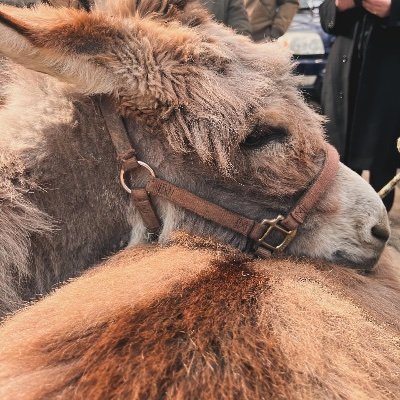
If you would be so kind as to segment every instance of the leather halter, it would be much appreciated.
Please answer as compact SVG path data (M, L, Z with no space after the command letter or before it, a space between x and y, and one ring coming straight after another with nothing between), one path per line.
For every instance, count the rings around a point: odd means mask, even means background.
M280 252L284 250L296 235L297 229L304 221L307 215L330 185L337 173L339 162L339 155L333 146L326 144L324 165L308 189L295 205L286 217L279 215L273 219L265 219L261 222L245 217L208 201L188 191L162 179L157 178L150 166L136 158L136 153L130 142L123 120L118 115L114 104L110 97L103 96L99 100L99 106L107 128L117 153L118 159L121 163L120 181L125 190L130 193L132 201L138 210L148 231L148 238L152 242L160 230L161 226L152 202L150 195L162 197L178 206L198 215L206 219L240 234L254 242L254 253L263 258L270 256L272 252ZM126 180L126 175L140 168L145 168L151 175L144 188L130 188ZM273 233L279 233L284 239L277 245L268 242Z

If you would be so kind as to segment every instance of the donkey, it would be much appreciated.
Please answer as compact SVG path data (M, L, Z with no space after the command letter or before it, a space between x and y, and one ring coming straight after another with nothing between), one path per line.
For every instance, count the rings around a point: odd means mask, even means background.
M0 53L10 59L0 115L0 214L0 235L1 312L10 311L37 293L47 293L54 284L79 273L90 265L127 244L139 245L147 241L146 229L136 207L129 206L129 197L117 185L118 164L97 100L98 95L112 96L125 122L129 136L139 158L153 169L156 176L240 215L258 221L275 218L278 214L287 215L321 170L326 146L322 126L322 118L307 106L297 89L297 78L293 75L289 54L276 43L255 44L214 21L195 3L183 1L129 0L112 1L94 1L92 12L70 8L53 8L44 4L30 9L19 9L9 6L0 6ZM286 254L322 259L366 270L374 268L389 236L387 214L378 196L364 180L341 164L337 174L286 250ZM153 199L161 226L157 242L166 243L176 229L204 236L212 236L243 251L249 250L253 244L244 236L183 209L156 195Z
M79 399L270 399L398 399L400 371L400 271L381 260L373 279L343 268L286 259L255 260L243 253L210 241L180 235L171 247L139 246L123 251L96 268L6 321L0 329L0 398L4 400Z

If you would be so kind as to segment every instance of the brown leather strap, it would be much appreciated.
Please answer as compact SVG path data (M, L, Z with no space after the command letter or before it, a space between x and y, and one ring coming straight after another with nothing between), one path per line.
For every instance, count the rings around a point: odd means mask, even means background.
M284 219L279 224L289 231L296 230L304 221L305 218L321 197L336 176L339 166L339 155L336 149L331 145L327 143L326 147L324 164L315 180L310 186L302 197ZM261 226L259 224L254 226L251 236L261 238L265 231L265 226Z
M214 222L243 235L243 236L247 236L251 233L256 222L217 205L201 198L186 190L178 187L168 182L158 178L153 178L146 184L146 190L153 195L159 196L169 201L206 219Z
M339 155L336 149L332 145L327 144L325 159L324 164L318 176L312 185L308 189L303 196L297 203L295 207L291 210L287 217L280 224L290 230L297 229L298 226L303 223L305 218L307 215L315 205L330 184L336 176L339 166Z
M270 226L245 217L224 208L199 197L162 179L152 178L146 186L146 190L151 194L162 197L167 200L208 220L216 223L251 239L257 243L264 235ZM288 216L278 223L288 231L295 231L304 220L305 216L309 213L326 189L336 176L339 164L339 157L335 148L331 145L327 145L326 154L323 167L314 182L288 215ZM265 256L270 255L271 251L266 248L258 248L257 253Z
M118 160L124 164L123 167L124 171L128 171L139 167L135 154L135 152L126 133L126 129L121 118L120 118L116 112L116 108L110 96L100 96L99 101L100 109L108 131L116 151Z
M147 230L150 235L158 235L160 228L160 223L156 214L149 196L147 192L144 188L136 188L131 190L131 196L134 204L137 208L141 216L145 226Z
M116 108L110 96L101 96L99 99L99 106L106 126L116 151L118 160L120 161L122 170L126 173L132 172L141 167L136 157L136 153L131 144L124 124L122 120L116 112ZM141 187L136 189L131 189L131 198L137 209L149 234L149 239L154 240L160 229L160 223L149 196L147 192Z

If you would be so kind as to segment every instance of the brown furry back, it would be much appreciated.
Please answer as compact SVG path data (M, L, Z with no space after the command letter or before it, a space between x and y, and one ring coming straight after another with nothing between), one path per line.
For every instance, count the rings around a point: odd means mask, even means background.
M389 260L384 261L377 276L361 276L351 271L286 260L253 261L234 251L217 247L208 251L202 244L189 248L186 243L158 250L150 248L129 250L111 259L105 264L7 321L0 331L0 339L3 345L0 355L0 398L5 399L41 399L45 398L86 399L259 399L263 398L290 399L396 399L400 394L398 383L400 374L400 298L399 270L390 268Z
M66 398L71 398L76 392L75 382L79 381L79 393L77 397L82 399L161 398L232 398L233 394L244 398L260 398L264 396L280 398L287 398L286 381L291 375L284 362L284 358L270 333L258 323L259 299L268 288L268 279L255 273L241 262L235 263L215 263L211 270L200 275L196 281L189 285L178 285L167 295L139 309L128 307L120 309L113 319L87 334L83 339L79 336L70 340L48 344L44 349L48 358L48 367L55 363L80 360L67 372L61 393Z

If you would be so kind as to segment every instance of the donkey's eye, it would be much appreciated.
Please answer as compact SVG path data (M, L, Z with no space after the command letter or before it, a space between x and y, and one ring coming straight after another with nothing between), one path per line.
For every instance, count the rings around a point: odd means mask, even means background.
M256 124L251 132L241 144L242 147L251 149L254 148L258 148L268 144L271 142L277 143L276 142L283 143L287 137L287 132L284 128L278 127L273 127L268 125L260 124Z

